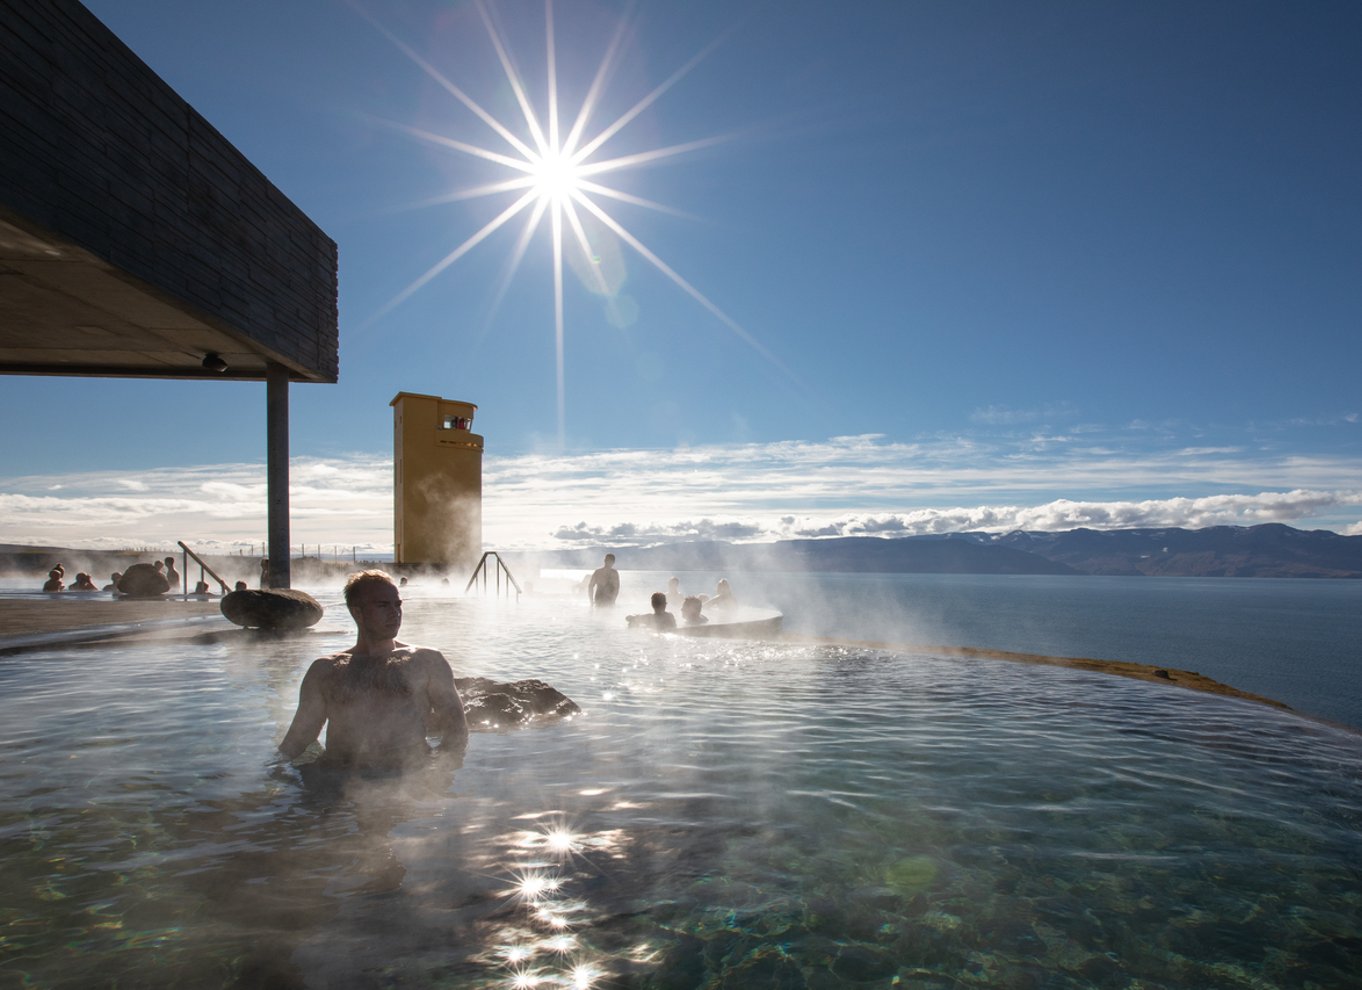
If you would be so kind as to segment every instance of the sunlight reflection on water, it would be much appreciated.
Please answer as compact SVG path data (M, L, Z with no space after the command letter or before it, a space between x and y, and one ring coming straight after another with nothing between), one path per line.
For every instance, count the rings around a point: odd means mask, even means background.
M474 737L462 770L433 766L402 778L311 779L271 761L308 660L350 642L338 607L306 638L32 653L0 660L0 841L6 865L0 969L43 986L105 985L482 986L917 986L1344 986L1362 933L1362 747L1357 736L1248 703L1068 670L837 648L654 637L569 601L481 602L408 594L406 633L445 651L459 676L542 677L582 704L585 715L556 725Z

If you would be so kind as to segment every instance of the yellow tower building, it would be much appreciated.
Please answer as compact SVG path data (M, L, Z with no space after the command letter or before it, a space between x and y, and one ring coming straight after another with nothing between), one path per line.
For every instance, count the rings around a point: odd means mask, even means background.
M482 528L481 517L483 437L470 431L477 405L428 395L399 392L390 403L394 410L395 537L394 556L396 563L432 565L471 571L482 553Z

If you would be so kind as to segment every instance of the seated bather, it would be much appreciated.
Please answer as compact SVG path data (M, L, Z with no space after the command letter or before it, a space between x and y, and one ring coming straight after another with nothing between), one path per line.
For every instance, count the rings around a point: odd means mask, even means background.
M732 607L737 604L736 598L733 594L728 579L720 579L717 584L716 593L704 602L705 609L711 611Z
M345 586L345 602L357 626L357 641L349 650L315 660L303 678L297 711L279 749L287 759L294 760L318 739L324 725L327 729L326 749L319 762L326 766L371 769L398 769L424 762L431 752L427 736L443 736L440 752L460 757L467 743L468 728L463 706L449 663L437 650L405 644L395 639L402 622L402 603L397 585L383 571L369 570L352 575Z
M91 575L84 572L78 572L76 578L75 583L67 590L78 592L95 592L99 590L93 582Z
M677 625L675 616L667 610L667 595L663 592L654 592L649 599L653 612L626 616L626 621L631 628L652 628L660 631L675 629Z
M118 590L118 584L123 576L121 572L116 571L111 573L110 578L110 583L104 586L101 590L112 592L116 594Z
M49 572L48 579L42 587L42 591L47 592L59 592L65 590L65 586L62 575L62 571L55 568Z
M682 604L681 612L682 620L685 625L698 625L708 623L708 619L702 612L702 598L692 595L685 598Z

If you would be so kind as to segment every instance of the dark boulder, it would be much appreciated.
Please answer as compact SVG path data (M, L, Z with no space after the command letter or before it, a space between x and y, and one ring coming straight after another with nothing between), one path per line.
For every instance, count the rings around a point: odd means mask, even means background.
M543 681L530 679L513 682L495 682L484 677L456 678L456 686L461 694L470 729L504 729L579 714L581 710L576 703Z
M170 585L166 577L150 563L136 563L126 569L116 585L119 594L131 597L153 597L162 595L170 590Z
M263 590L247 589L229 592L221 600L220 607L223 615L236 625L272 631L286 631L299 630L315 625L321 618L325 609L307 592L290 589L277 589Z

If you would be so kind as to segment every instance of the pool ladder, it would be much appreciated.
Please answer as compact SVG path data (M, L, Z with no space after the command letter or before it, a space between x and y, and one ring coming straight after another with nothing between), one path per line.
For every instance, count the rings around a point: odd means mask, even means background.
M505 580L505 593L508 598L513 588L517 602L522 591L509 568L496 551L486 551L475 568L465 588L465 594L473 587L481 576L482 582L482 593L487 594L489 581L488 570L494 571L495 589L498 598L503 594L503 575Z
M200 579L205 572L216 580L219 584L224 595L231 590L226 581L217 574L202 558L186 545L184 541L176 541L183 552L181 567L184 593L188 595L188 559L193 559L201 568Z

